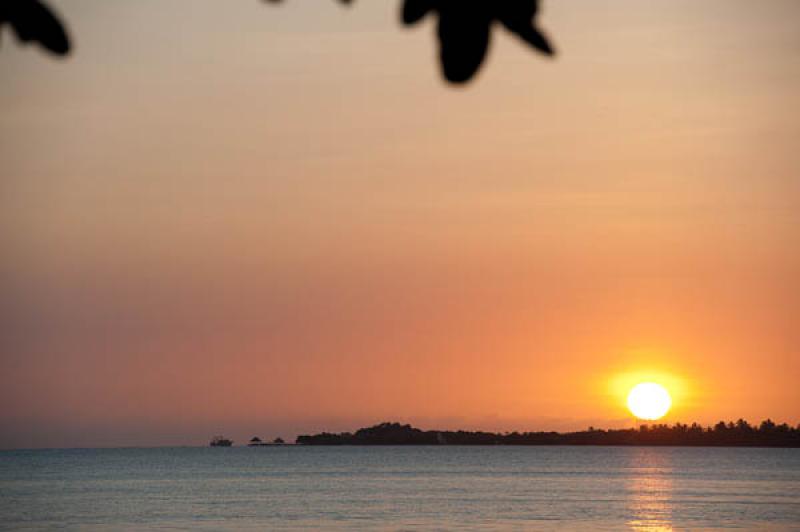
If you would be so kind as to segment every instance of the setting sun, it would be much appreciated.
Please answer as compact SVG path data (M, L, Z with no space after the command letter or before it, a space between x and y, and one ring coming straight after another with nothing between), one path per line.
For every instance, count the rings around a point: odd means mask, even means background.
M629 409L637 418L645 420L657 420L663 417L669 410L672 404L672 400L668 390L659 384L653 383L640 383L633 387L628 395L627 402Z

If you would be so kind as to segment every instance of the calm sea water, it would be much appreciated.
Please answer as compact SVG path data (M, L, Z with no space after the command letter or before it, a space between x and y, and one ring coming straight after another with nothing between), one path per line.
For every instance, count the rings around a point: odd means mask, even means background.
M265 448L189 448L21 451L0 452L0 526L5 529L71 528L129 530L154 529L384 529L513 529L662 530L725 527L800 530L800 449L629 448L605 447L286 447Z

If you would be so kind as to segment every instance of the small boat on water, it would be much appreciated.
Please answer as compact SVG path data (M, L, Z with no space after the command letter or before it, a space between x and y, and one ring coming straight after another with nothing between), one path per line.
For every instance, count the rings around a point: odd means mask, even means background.
M233 441L222 436L214 436L210 442L210 447L230 447L233 445Z

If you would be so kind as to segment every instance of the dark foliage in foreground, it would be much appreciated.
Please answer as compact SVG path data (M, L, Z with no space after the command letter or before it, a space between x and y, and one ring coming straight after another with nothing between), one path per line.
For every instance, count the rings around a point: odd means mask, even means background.
M545 55L554 55L554 50L547 37L541 32L536 23L536 16L539 10L539 0L404 0L401 9L401 22L410 27L429 15L434 15L437 19L437 35L439 43L439 54L442 73L446 80L452 83L464 83L472 79L482 65L490 47L493 25L499 24L532 48ZM350 4L353 0L339 0L343 3ZM279 3L283 0L266 0L272 3Z
M464 83L473 78L483 64L491 43L494 26L501 26L533 49L545 55L554 55L554 50L548 39L538 26L536 20L539 9L539 0L402 0L400 11L400 22L407 26L416 24L430 15L436 18L439 55L442 73L446 80L453 83ZM6 23L12 28L21 43L36 43L56 56L64 56L69 53L71 46L66 27L54 10L41 0L0 0L0 31ZM270 3L277 4L282 0L266 0ZM339 0L345 4L350 4L353 0Z
M543 33L537 28L535 20L539 7L539 0L509 0L473 1L465 2L461 0L406 0L402 9L402 22L407 25L413 25L430 13L436 14L437 20L437 32L439 43L439 53L443 76L451 83L463 83L469 81L476 73L483 63L490 45L493 25L497 22L529 46L545 55L554 55L553 48Z
M38 0L0 0L0 30L7 23L13 30L18 40L24 43L36 43L48 51L59 56L64 56L70 52L70 41L64 26L55 12Z
M679 423L671 426L662 424L644 425L637 429L599 430L591 427L586 431L567 433L548 432L502 433L455 431L423 431L414 427L397 423L384 423L368 428L363 428L353 433L305 435L297 437L296 443L306 445L637 445L660 446L750 446L773 447L800 447L800 427L791 427L785 423L778 425L770 420L763 421L759 426L753 426L741 419L735 423L718 422L714 427L704 427L697 424L687 425Z

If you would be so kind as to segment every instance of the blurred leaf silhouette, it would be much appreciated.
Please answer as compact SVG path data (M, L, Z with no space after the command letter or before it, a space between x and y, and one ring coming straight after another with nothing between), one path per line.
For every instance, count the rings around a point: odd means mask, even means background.
M452 83L464 83L472 79L484 62L491 41L492 27L497 21L533 48L546 55L553 55L554 51L548 40L536 26L535 21L540 0L403 0L401 19L404 25L414 25L432 12L438 17L438 34L442 72L445 78ZM0 27L8 22L21 42L36 42L54 54L64 56L70 51L70 43L65 28L54 13L40 0L0 0ZM269 3L278 4L283 0L264 0ZM338 0L344 4L351 4L353 0Z
M404 0L400 16L404 25L412 25L418 22L431 12L438 14L438 35L440 46L440 58L443 76L451 83L465 83L472 79L483 63L490 43L493 22L499 22L509 30L538 51L549 56L554 54L554 50L548 40L535 26L535 18L538 11L539 0ZM281 3L283 0L265 0L271 3ZM342 3L350 4L352 0L338 0Z
M35 42L55 55L64 56L70 52L70 41L65 28L55 13L43 3L37 0L0 0L0 30L6 24L10 25L19 40L24 43Z
M547 55L552 55L554 51L546 38L535 26L534 20L538 10L538 0L405 0L402 10L402 22L407 25L415 24L432 11L438 14L438 36L440 43L440 57L444 78L453 83L463 83L469 81L480 68L485 58L491 39L491 27L495 21L502 23L506 28L534 48Z

